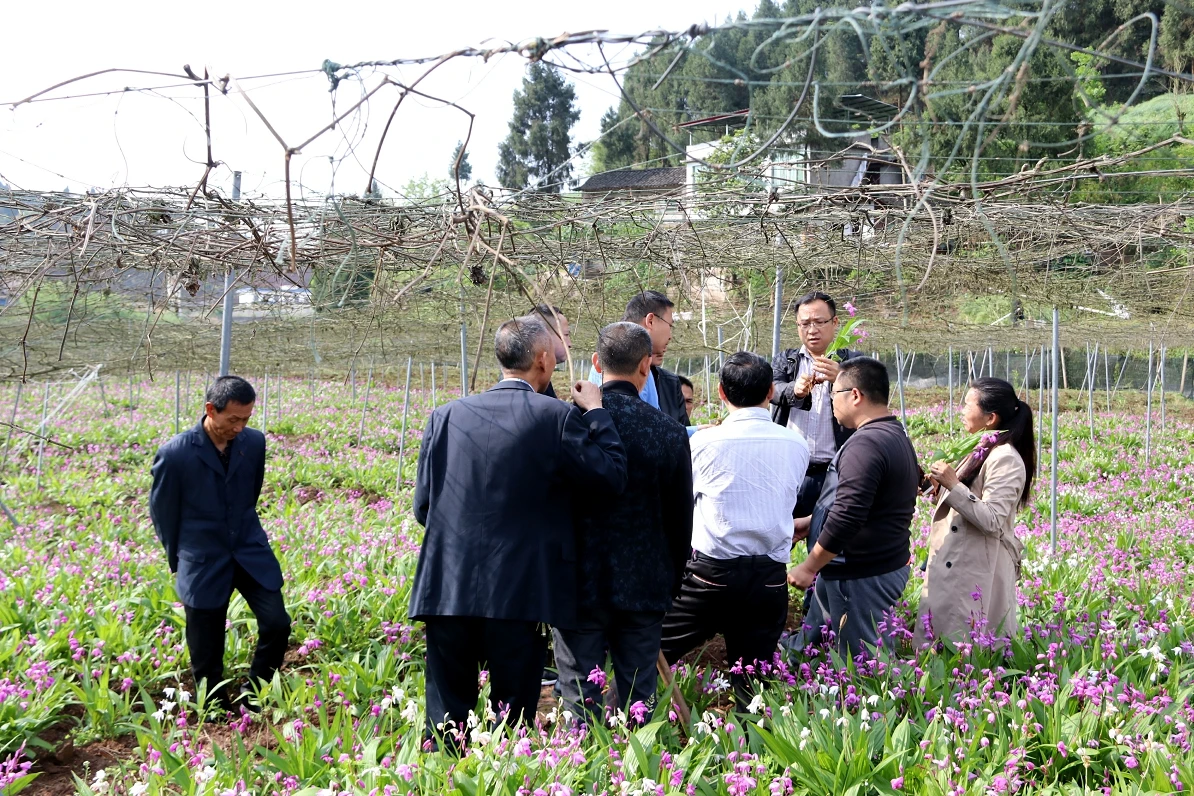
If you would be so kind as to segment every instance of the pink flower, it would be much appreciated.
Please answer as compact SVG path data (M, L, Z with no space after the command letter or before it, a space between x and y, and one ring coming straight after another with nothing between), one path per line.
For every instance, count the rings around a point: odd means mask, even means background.
M848 315L852 317L856 315L857 309L851 302L847 302L844 306L844 308L848 314Z
M1139 766L1138 761L1134 756L1130 755L1124 759L1125 765L1130 769L1135 769Z
M644 723L648 713L648 710L645 704L640 700L632 704L629 709L629 713L635 722L640 724Z
M982 595L981 588L976 586L976 589L970 593L971 598L975 601L979 601L982 599ZM1059 749L1064 750L1064 744L1059 744ZM1062 750L1063 756L1064 752Z
M588 682L594 683L600 688L604 688L607 679L605 671L599 667L594 667L587 677Z
M1062 757L1066 757L1068 755L1068 751L1065 743L1060 741L1057 745L1058 751Z
M900 776L891 780L891 785L892 789L897 790L902 790L904 785L904 777Z

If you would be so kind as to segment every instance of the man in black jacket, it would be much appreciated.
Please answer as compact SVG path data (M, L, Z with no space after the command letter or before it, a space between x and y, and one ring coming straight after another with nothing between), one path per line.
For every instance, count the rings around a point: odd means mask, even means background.
M775 388L771 401L773 422L800 432L810 447L810 461L794 513L797 518L808 518L816 504L831 459L852 432L835 419L832 409L832 391L841 363L858 355L847 349L826 357L826 351L836 336L840 325L834 300L825 293L813 292L802 297L796 304L796 318L802 345L799 349L787 349L774 359L772 364Z
M496 353L504 379L488 391L439 406L427 421L419 458L414 503L414 516L426 529L411 595L410 618L426 622L427 664L426 677L427 733L442 728L450 748L460 742L449 730L461 731L478 698L478 670L488 668L492 709L512 722L534 719L546 642L540 623L571 625L576 621L577 553L572 518L577 496L615 498L626 485L625 452L597 387L583 382L573 386L573 406L540 394L556 366L551 335L539 319L529 316L505 322L496 334Z
M664 356L672 338L674 323L674 303L661 292L650 290L634 296L628 303L622 321L636 324L646 329L652 342L650 377L644 383L639 395L644 401L686 427L690 422L678 376L662 367ZM600 375L594 367L589 373L589 380L595 384L602 384Z
M171 573L176 573L175 589L186 614L185 634L196 684L206 681L208 692L223 707L232 709L231 699L222 686L227 612L234 588L242 594L258 621L258 642L249 673L256 685L268 682L283 662L292 625L281 594L283 575L256 510L264 478L266 443L261 431L245 427L254 410L255 390L246 380L232 375L217 378L207 390L204 416L194 428L178 435L159 448L153 463L149 509L154 528L164 548Z
M842 364L833 393L834 414L843 426L857 430L835 456L812 519L815 544L805 560L789 572L789 584L805 590L816 580L813 604L805 623L808 644L818 642L823 625L836 634L839 653L852 658L892 639L879 630L885 612L890 612L902 595L910 574L910 531L921 474L915 452L900 422L888 411L889 379L883 363L864 356Z
M553 631L561 691L570 709L578 716L602 709L599 677L589 678L594 669L604 669L607 647L613 662L618 695L623 707L635 706L632 719L646 722L654 708L658 659L663 618L679 586L685 560L689 557L692 526L692 476L688 437L683 426L642 401L639 394L650 374L651 340L645 329L629 321L609 325L600 332L594 364L603 376L603 402L620 435L627 457L627 487L620 498L612 502L595 495L578 519L578 553L581 564L580 615L576 624L557 626Z

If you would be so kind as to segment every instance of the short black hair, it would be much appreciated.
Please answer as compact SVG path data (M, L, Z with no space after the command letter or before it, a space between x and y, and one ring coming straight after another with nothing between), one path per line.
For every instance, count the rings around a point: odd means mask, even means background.
M653 348L650 336L645 328L635 323L622 321L607 325L599 333L597 348L598 360L604 372L614 376L631 376L645 357L651 356Z
M801 306L814 302L819 301L826 303L831 312L831 317L837 316L836 303L828 294L818 291L812 291L798 299L793 308L793 312L798 311Z
M676 373L678 379L682 386L686 386L695 391L694 383L687 377Z
M638 323L643 322L648 314L659 316L668 308L674 307L674 303L664 294L658 291L648 290L634 296L627 304L623 321Z
M558 335L556 320L557 317L566 320L566 314L557 306L553 305L539 304L534 307L528 315L538 315L548 325L549 329Z
M765 359L751 352L741 351L732 355L725 360L720 372L720 383L724 391L726 399L731 405L738 407L752 407L760 405L766 399L772 384L773 372L771 365Z
M878 360L868 357L854 357L841 363L836 385L838 389L854 388L858 390L868 401L885 406L888 404L890 395L890 380L886 366Z
M246 405L253 404L256 399L256 392L249 382L238 376L227 375L218 377L206 390L205 401L212 404L217 412L223 412L229 402L234 402Z
M547 327L540 319L531 314L506 321L498 329L495 336L495 355L503 370L518 372L527 371L532 365L537 351L552 345Z

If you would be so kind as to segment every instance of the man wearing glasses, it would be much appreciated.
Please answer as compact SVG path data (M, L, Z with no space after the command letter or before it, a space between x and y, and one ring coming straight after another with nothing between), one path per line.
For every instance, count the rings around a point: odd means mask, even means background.
M796 304L796 319L802 346L797 349L787 349L772 361L775 388L771 403L771 417L774 422L800 432L809 445L810 463L799 493L794 515L798 520L797 537L806 535L810 516L820 494L830 462L837 451L853 432L838 422L833 413L832 389L839 372L840 363L857 356L856 352L845 349L826 357L827 349L837 335L839 324L834 299L822 292L811 292L801 298Z

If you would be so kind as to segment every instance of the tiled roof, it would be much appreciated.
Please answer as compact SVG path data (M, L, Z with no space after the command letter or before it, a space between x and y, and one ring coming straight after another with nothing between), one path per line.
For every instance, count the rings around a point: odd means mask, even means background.
M678 188L686 183L686 169L682 167L672 167L635 170L625 169L600 173L592 176L578 188L582 192L598 192L622 190L662 190Z

